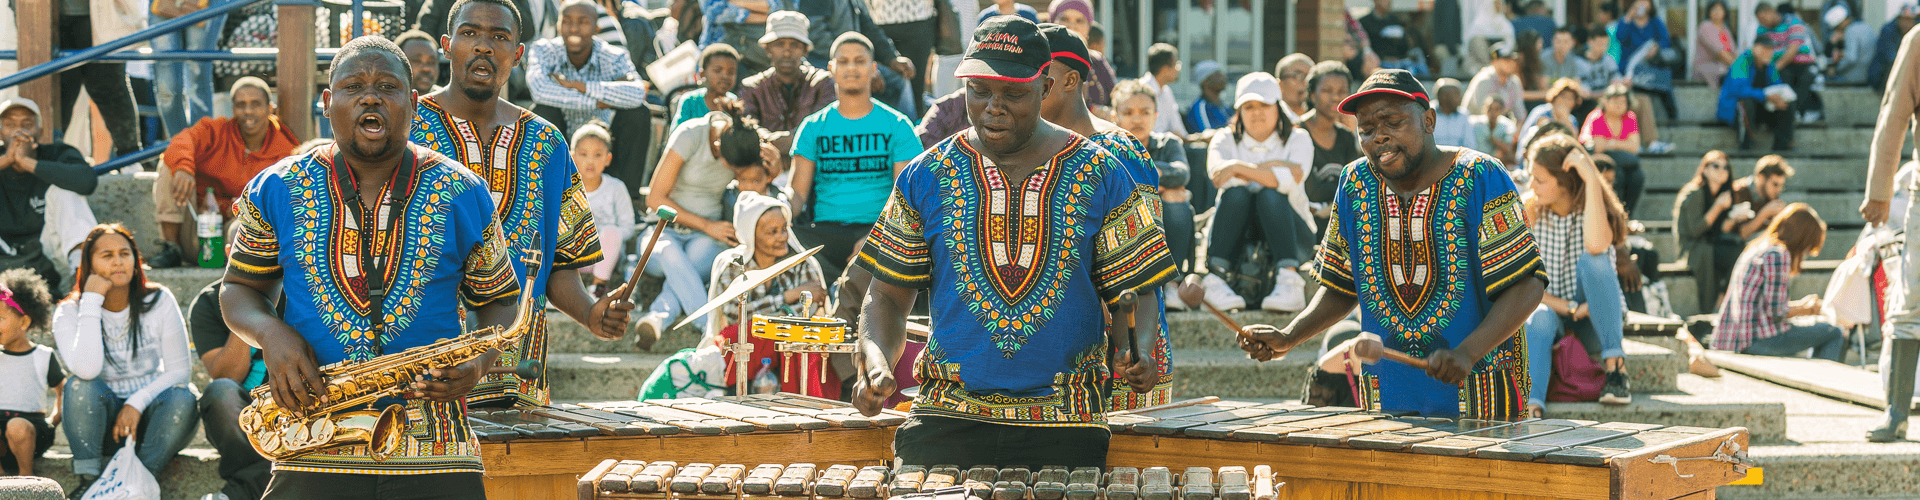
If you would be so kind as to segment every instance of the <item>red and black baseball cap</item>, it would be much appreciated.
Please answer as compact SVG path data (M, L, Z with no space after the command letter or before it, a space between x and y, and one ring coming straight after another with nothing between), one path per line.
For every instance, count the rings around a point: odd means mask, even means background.
M974 46L966 52L954 75L959 78L983 78L1019 82L1030 82L1042 76L1042 71L1053 57L1050 46L1036 24L1018 16L997 16L979 25L973 35Z
M1065 65L1067 69L1079 72L1083 81L1090 80L1092 76L1090 60L1091 56L1085 42L1079 35L1063 25L1051 23L1038 24L1040 32L1049 45L1053 62Z
M1353 115L1361 99L1368 96L1378 94L1390 94L1410 99L1422 105L1428 105L1430 97L1423 85L1409 71L1398 69L1385 69L1376 71L1365 80L1357 91L1342 101L1337 108L1344 114Z

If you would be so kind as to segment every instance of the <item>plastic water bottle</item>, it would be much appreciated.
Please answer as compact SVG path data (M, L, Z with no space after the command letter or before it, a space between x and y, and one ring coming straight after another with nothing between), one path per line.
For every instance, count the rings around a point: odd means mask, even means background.
M756 394L773 394L779 391L781 384L776 374L771 371L771 363L772 359L764 357L761 361L761 366L758 372L752 380L751 391Z
M212 188L208 188L203 199L203 203L196 217L197 233L200 242L198 256L198 266L204 268L222 268L225 264L224 221Z

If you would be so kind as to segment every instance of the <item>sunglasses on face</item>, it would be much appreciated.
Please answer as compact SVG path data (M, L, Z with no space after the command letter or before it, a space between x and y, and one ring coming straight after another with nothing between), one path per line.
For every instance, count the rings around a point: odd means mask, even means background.
M1721 162L1712 162L1705 165L1708 169L1723 170L1727 168L1727 163Z

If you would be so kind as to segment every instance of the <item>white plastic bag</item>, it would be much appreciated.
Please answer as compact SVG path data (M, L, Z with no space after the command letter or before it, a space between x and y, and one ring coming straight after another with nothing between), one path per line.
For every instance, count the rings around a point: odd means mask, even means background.
M161 494L156 479L144 466L135 453L136 443L132 436L128 436L123 447L118 451L107 465L102 474L81 500L143 500L159 498Z
M1858 252L1843 261L1836 269L1829 282L1825 293L1824 312L1843 328L1874 322L1872 284L1872 270L1878 258L1871 250Z
M654 62L647 65L648 73L655 87L663 92L671 91L679 87L696 83L698 74L695 68L700 51L697 45L691 41L687 41L667 52Z

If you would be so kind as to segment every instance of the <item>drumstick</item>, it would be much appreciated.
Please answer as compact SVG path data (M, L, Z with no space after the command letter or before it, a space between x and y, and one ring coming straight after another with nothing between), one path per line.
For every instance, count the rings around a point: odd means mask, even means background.
M1417 358L1398 350L1383 347L1383 358L1404 364L1418 369L1425 370L1428 366L1427 360L1421 358Z
M670 206L662 205L655 211L660 220L656 226L641 254L637 265L632 271L629 278L624 286L614 294L614 300L618 302L626 302L640 282L654 248L663 232L672 224L677 215L677 211Z

